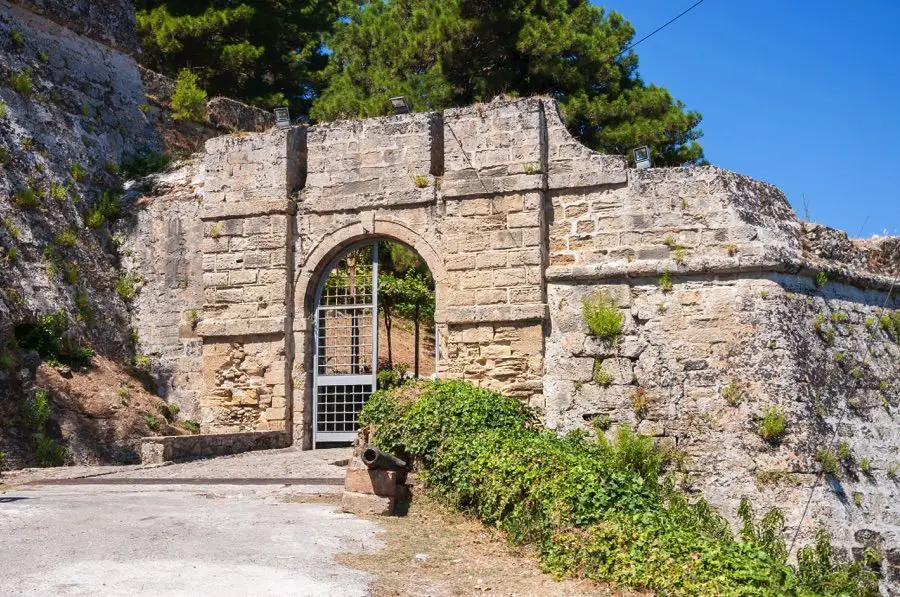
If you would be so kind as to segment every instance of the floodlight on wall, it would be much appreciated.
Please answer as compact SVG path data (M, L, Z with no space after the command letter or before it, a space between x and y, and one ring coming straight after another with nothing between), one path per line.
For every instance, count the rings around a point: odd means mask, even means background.
M389 101L396 115L405 114L409 113L411 111L411 107L409 103L404 96L391 97Z
M276 128L281 129L285 129L290 127L290 118L289 111L288 107L280 107L274 109L274 113L276 122Z
M645 146L642 146L637 148L633 149L633 155L637 169L647 169L651 167L651 156L649 147Z

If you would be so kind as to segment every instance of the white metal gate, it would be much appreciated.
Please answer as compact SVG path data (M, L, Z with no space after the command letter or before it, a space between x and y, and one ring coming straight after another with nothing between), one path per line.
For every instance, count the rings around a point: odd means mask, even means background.
M376 388L378 334L378 242L372 242L348 249L331 263L318 289L315 312L314 343L314 375L313 444L331 442L348 442L354 439L358 430L358 415L363 405Z

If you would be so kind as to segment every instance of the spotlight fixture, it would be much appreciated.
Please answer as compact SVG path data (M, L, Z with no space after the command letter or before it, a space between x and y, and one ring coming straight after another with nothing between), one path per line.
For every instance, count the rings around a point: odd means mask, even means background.
M288 107L280 107L274 109L274 113L276 121L276 128L281 129L285 129L290 127L290 118L289 111Z
M637 169L647 169L651 167L651 156L649 146L642 146L637 148L633 149L633 155Z
M389 101L396 115L405 114L411 112L411 107L409 103L404 96L391 97Z

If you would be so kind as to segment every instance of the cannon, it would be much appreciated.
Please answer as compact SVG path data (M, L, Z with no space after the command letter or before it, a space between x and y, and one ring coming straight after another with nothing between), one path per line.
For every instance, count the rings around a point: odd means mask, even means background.
M402 471L407 471L407 465L405 461L390 455L382 452L376 448L370 446L365 448L362 454L361 459L364 465L371 470Z

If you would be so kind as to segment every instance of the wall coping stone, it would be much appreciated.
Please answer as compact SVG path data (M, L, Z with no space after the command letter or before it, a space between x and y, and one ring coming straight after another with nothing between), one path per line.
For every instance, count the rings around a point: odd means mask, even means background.
M504 304L502 305L481 305L470 307L445 307L441 318L435 317L437 323L455 324L517 322L524 321L543 321L549 317L548 304L536 304L514 305Z
M156 464L166 462L181 462L234 454L250 451L283 448L290 446L289 432L284 431L251 431L231 433L149 437L141 438L141 464Z
M296 208L295 202L287 199L282 200L268 200L229 202L205 206L200 215L201 220L205 221L260 216L275 214L293 214Z

